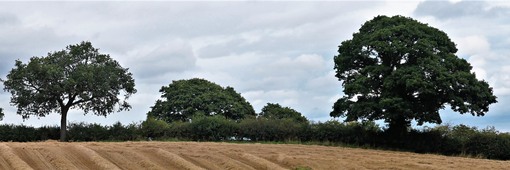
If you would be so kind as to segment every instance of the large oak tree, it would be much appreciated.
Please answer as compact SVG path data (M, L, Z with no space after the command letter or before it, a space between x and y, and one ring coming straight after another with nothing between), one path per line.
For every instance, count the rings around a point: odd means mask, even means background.
M330 115L334 117L346 117L346 121L367 120L384 120L390 125L388 130L395 134L403 134L412 120L416 120L420 126L424 122L441 123L439 110L449 106L453 110L462 114L467 113L478 116L483 116L489 109L489 105L497 102L492 89L485 81L477 80L470 64L466 60L456 56L457 49L455 45L444 32L417 21L411 18L400 16L389 17L385 16L378 16L373 19L364 23L357 33L353 33L353 38L342 42L338 49L339 54L334 57L336 76L342 83L345 95L336 102Z
M4 85L4 89L12 94L11 103L17 107L17 113L26 119L32 116L44 117L52 112L57 112L61 114L61 132L60 141L66 141L67 116L70 109L80 109L87 113L91 112L96 115L105 116L116 111L120 111L132 108L126 101L132 94L136 93L135 83L131 73L108 55L99 53L98 49L94 48L90 42L82 42L82 43L68 46L63 50L49 53L46 57L32 57L27 65L16 59L15 66L9 73L6 80L3 80ZM122 91L124 100L118 99Z

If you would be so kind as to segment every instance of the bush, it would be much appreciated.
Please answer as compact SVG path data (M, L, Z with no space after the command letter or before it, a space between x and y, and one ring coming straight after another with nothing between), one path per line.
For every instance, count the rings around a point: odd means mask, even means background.
M43 140L41 141L48 140L56 140L60 139L60 127L58 126L43 126L36 129L38 136L38 140Z
M168 130L169 125L164 121L162 120L158 120L151 117L148 117L147 120L143 121L141 124L141 134L146 140L147 138L154 139L161 139L166 137L166 133Z
M40 140L40 137L38 136L35 128L26 126L27 125L0 125L0 141L11 141L22 142L35 141Z
M510 136L507 134L501 134L486 132L482 132L474 135L468 139L465 145L466 149L466 153L477 156L481 156L490 159L495 159L506 160L510 159Z
M130 124L126 126L123 125L119 122L117 122L108 128L109 140L122 141L127 141L136 140L140 138L139 136L140 134L139 130L140 128L138 127L140 126L135 123Z
M110 135L108 133L108 128L99 124L94 123L92 124L86 124L82 122L78 123L70 123L68 127L68 139L72 141L93 141L106 140L108 139Z
M214 141L229 140L233 139L237 136L236 132L238 131L238 127L236 123L232 120L227 119L223 116L219 115L211 116L207 116L199 115L192 117L192 121L189 125L189 130L191 131L191 135L189 136L192 140L201 141Z
M251 118L242 120L239 124L239 139L247 139L255 141L297 141L302 139L302 138L306 139L310 136L304 134L311 129L308 125L308 122L304 122L290 118L278 119L260 117L258 118Z
M166 134L167 136L172 138L185 140L190 139L191 133L190 127L190 123L187 122L175 121L171 123L170 123L167 130Z

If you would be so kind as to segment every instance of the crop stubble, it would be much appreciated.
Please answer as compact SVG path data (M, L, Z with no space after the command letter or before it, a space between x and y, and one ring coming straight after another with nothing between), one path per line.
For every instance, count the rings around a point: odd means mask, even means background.
M52 141L46 142L34 142L24 143L8 142L0 143L0 169L106 169L110 170L119 169L189 169L193 170L208 169L292 169L299 167L308 167L314 169L509 169L510 161L502 161L442 156L436 155L348 148L304 145L244 144L197 142L83 142L63 143Z

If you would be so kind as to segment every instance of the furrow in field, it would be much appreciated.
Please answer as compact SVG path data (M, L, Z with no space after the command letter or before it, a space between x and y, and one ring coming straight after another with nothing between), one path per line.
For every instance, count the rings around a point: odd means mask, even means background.
M54 169L80 169L74 165L73 161L72 161L68 159L70 157L66 157L61 148L53 147L47 147L43 148L38 148L37 151L52 165Z
M221 168L216 168L219 170L227 169L230 170L255 170L255 168L236 159L229 157L222 153L215 153L217 154L212 154L201 157L201 160L205 162L209 161L211 164L215 164ZM215 169L215 168L206 167L208 168L206 169Z
M241 157L251 161L257 164L265 169L278 170L285 170L285 168L284 168L279 165L265 159L248 153L244 153L240 155Z
M98 167L102 169L115 170L120 170L120 168L116 166L116 165L104 158L96 152L84 146L76 144L77 145L73 145L73 149L74 149L85 156L86 157L90 160Z
M184 169L191 170L205 170L205 169L196 165L189 161L174 153L173 153L159 148L154 151L159 155L160 155L173 162L177 165Z
M101 146L90 148L88 148L94 151L102 157L106 159L116 166L121 169L147 169L162 170L166 168L160 166L154 163L146 157L145 157L134 151L130 148L113 146L114 145L104 145L106 146Z
M141 149L137 152L153 162L154 163L164 168L169 170L173 169L178 170L178 169L182 169L181 167L170 161L164 157L161 156L156 153L155 149L151 148L147 149Z
M0 154L5 161L11 167L8 169L24 170L28 170L33 169L24 161L17 155L13 152L12 148L4 144L0 144Z

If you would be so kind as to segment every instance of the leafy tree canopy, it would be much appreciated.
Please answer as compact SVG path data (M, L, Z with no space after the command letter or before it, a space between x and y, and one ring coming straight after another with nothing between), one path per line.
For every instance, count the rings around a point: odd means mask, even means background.
M262 112L258 115L261 117L271 119L292 119L299 122L307 122L308 120L299 112L289 107L283 107L279 104L267 103L267 105L262 108Z
M61 141L65 141L66 124L67 114L70 109L80 109L87 113L91 112L96 115L105 116L116 111L121 111L131 107L126 101L132 94L136 93L135 84L131 74L126 68L122 68L119 63L106 54L100 54L96 48L94 48L90 42L82 42L82 43L68 46L63 50L49 53L47 57L32 57L27 65L16 59L15 66L9 73L6 80L2 80L4 84L4 90L12 93L11 103L18 107L17 113L26 119L32 116L44 117L52 112L57 112L61 114ZM120 100L121 91L123 91L124 100Z
M202 79L195 78L187 80L180 80L174 81L167 86L163 86L160 90L163 99L157 100L151 111L148 113L148 117L151 117L169 122L176 121L186 121L192 118L192 116L196 114L213 115L221 115L229 119L239 120L249 115L255 116L255 111L249 102L248 102L238 93L231 87L224 88L212 82Z
M420 125L425 122L436 123L442 122L438 111L448 105L453 110L462 114L467 113L478 116L483 116L489 109L489 105L497 102L491 87L484 81L477 80L470 64L466 60L456 56L457 49L455 45L444 32L407 17L399 16L390 17L384 16L378 16L362 25L358 32L353 34L353 39L342 42L338 49L339 54L334 57L336 76L342 83L345 95L336 102L330 115L334 117L346 117L346 121L384 119L392 127L406 128L412 120L416 120Z

